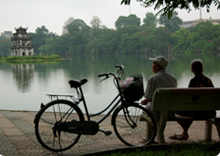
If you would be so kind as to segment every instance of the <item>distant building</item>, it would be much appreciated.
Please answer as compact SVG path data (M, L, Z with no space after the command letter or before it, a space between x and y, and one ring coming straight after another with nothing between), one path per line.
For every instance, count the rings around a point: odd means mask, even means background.
M207 22L208 21L214 24L220 24L220 19L214 19L211 18L207 19L200 19L189 21L185 21L182 23L183 24L179 26L182 28L187 28L195 26L199 23L202 22Z
M11 38L13 34L12 35L12 31L3 31L5 32L1 33L1 36L5 36L7 38Z
M34 50L32 42L32 38L28 35L26 31L27 31L27 27L26 29L21 27L17 28L15 28L16 32L16 33L13 34L13 37L11 37L11 56L29 56L34 55Z

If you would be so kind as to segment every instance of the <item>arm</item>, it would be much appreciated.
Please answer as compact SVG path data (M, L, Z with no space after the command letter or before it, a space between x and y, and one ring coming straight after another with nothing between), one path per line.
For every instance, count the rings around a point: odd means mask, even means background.
M154 82L152 76L148 81L147 86L144 97L145 99L141 101L142 106L143 105L147 105L147 103L151 101L153 94L154 90L155 90L153 86L154 86Z
M142 106L143 105L147 105L148 101L149 102L151 101L147 99L145 99L141 101Z

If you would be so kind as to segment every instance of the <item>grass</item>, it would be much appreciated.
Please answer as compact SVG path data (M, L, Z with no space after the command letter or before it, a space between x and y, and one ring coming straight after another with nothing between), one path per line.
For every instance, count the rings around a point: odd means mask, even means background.
M195 143L191 144L181 144L158 146L149 146L137 148L123 149L118 151L108 152L104 152L97 154L94 155L97 156L187 156L217 156L219 155L220 156L220 143L210 144Z

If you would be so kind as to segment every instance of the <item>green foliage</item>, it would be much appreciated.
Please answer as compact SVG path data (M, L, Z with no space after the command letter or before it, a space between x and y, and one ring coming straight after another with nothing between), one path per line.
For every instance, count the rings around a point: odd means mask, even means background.
M198 9L201 7L206 7L208 13L210 11L210 7L213 3L217 8L218 9L220 9L220 1L218 0L164 0L136 0L144 3L145 7L148 7L154 5L154 10L157 10L163 7L161 10L159 10L157 14L163 13L162 14L162 15L166 15L169 18L171 18L173 14L176 9L184 9L189 12L193 9L190 8L192 7L196 9ZM132 0L121 0L121 4L130 5L130 1Z
M157 20L156 16L152 13L147 13L145 19L144 17L143 24L144 22L143 26L155 28L157 24Z
M49 32L49 30L44 26L37 28L35 32L30 34L32 38L34 47L35 54L40 54L44 55L53 54L64 55L87 54L102 54L106 53L110 54L121 53L161 53L166 53L171 51L173 53L189 54L194 53L213 54L220 53L220 25L214 25L209 22L203 22L194 27L187 29L180 29L179 25L183 22L175 11L174 14L169 20L166 16L160 16L159 21L156 17L153 13L147 13L145 18L143 20L143 25L140 25L140 18L132 14L127 17L121 16L115 21L116 30L107 28L101 25L101 22L98 17L94 17L92 21L92 27L89 27L82 19L69 19L65 26L65 33L60 36ZM5 56L10 56L10 39L0 38L4 42L0 42L0 55ZM156 26L159 22L161 26Z
M178 13L176 12L174 12L171 18L167 18L169 17L162 15L161 17L160 15L159 22L160 24L165 26L170 32L174 32L180 29L180 25L182 24L182 20L178 17Z
M181 29L177 31L173 34L172 33L172 37L174 41L174 46L172 50L175 52L182 53L184 54L188 49L190 42L188 39L191 34L190 30L188 29Z
M56 35L48 32L50 31L44 26L39 27L41 28L38 27L35 31L35 33L30 33L30 37L31 36L33 41L34 49L35 54L39 54L43 52L40 50L42 50L41 46L46 44L46 40L50 38L54 38Z
M10 56L8 57L0 58L0 60L8 62L19 61L35 61L50 60L60 59L62 58L58 55L54 55L54 54L52 55L42 55L26 56Z
M172 51L175 52L179 52L188 54L193 53L213 54L216 54L216 52L219 52L220 34L220 25L214 25L210 22L202 22L190 29L182 29L178 31L175 32L172 36L175 42Z
M3 36L0 36L0 56L7 56L10 51L11 40Z
M153 49L156 51L161 52L167 52L169 47L170 47L171 44L172 46L172 42L171 33L168 29L163 27L158 27L160 28L156 29L152 32L152 36L151 41L153 45Z
M119 17L115 23L116 30L117 29L118 29L122 28L126 26L140 26L140 17L139 19L136 15L132 14L128 16L129 17L121 16Z

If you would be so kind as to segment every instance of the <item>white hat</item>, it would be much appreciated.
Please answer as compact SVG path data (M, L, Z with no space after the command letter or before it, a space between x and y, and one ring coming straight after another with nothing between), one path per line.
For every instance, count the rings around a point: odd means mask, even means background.
M165 68L167 67L168 63L167 59L165 57L158 55L160 56L158 56L154 58L149 58L149 60L150 60L157 63L158 64L162 67Z

